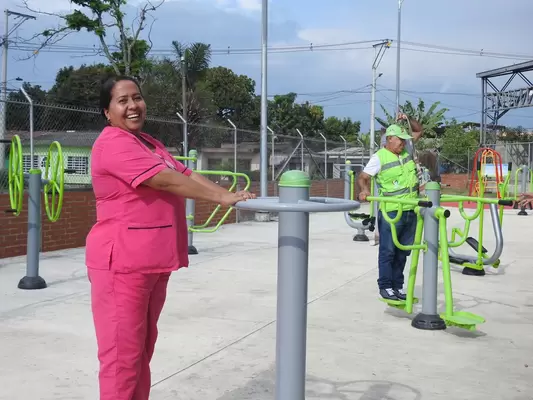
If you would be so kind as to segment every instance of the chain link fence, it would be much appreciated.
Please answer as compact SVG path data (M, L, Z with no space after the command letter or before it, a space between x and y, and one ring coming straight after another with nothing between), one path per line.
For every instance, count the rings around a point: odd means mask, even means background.
M44 173L50 144L55 141L60 143L63 151L64 167L69 172L65 174L65 185L67 189L91 187L91 149L98 136L107 123L98 110L46 104L33 104L34 157L32 161L30 153L30 106L27 102L9 101L0 106L5 106L6 118L5 127L0 119L0 193L8 190L8 163L11 138L16 134L21 138L23 158L23 172L27 173L32 168L40 168ZM280 135L269 129L267 150L268 180L276 182L284 171L295 169L304 170L315 180L342 178L344 161L349 158L352 163L360 164L368 160L368 150L359 143L337 142L309 136L309 132L297 131L292 135ZM255 183L260 180L260 132L235 128L229 119L220 125L187 124L188 148L198 150L197 170L219 170L244 173ZM183 155L184 126L178 116L174 119L148 118L143 130L162 142L173 155ZM229 180L221 176L210 176L214 181Z

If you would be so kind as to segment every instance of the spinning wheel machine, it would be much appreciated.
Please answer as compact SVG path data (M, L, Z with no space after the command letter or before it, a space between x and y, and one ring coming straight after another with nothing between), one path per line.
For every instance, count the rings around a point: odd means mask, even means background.
M33 132L33 103L23 88L20 88L30 103L30 133L29 137L31 166L28 173L24 173L23 164L23 154L21 140L18 135L14 135L11 140L4 140L3 143L10 143L8 171L8 179L10 206L5 212L16 216L20 215L23 207L25 183L28 185L28 222L26 275L19 281L18 288L29 290L47 288L45 280L39 276L39 257L41 246L41 192L43 192L44 202L46 214L50 222L55 222L60 218L64 196L64 173L74 172L65 169L61 145L56 140L51 144L46 157L44 175L34 159Z

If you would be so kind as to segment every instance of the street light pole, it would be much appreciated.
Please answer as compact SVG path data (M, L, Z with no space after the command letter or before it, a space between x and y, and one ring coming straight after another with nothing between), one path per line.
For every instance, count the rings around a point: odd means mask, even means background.
M372 79L371 102L370 131L370 157L374 154L375 150L375 102L376 82L378 78L382 76L382 74L377 75L377 69L382 59L386 49L390 47L390 40L387 40L374 45L374 61L372 67Z
M398 0L398 12L397 35L397 57L396 80L396 106L397 112L400 112L400 59L401 37L401 11L402 5L404 0Z

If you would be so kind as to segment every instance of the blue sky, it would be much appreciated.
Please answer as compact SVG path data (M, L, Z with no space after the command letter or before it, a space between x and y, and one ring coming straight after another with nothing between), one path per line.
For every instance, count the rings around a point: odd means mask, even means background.
M296 46L308 46L300 51L273 52L269 56L269 95L297 92L299 101L308 101L323 106L327 116L349 117L361 121L363 131L369 128L371 69L373 54L372 44L386 38L394 40L393 47L387 50L380 64L376 99L378 116L382 114L379 103L391 110L395 105L397 0L335 0L330 2L310 0L271 0L269 4L269 46L277 49ZM532 0L512 0L507 3L497 0L448 0L444 2L421 0L404 0L402 11L401 101L424 99L428 105L438 100L449 110L447 117L479 122L481 117L480 80L474 75L478 72L524 61L528 56L533 60L533 45L528 34L533 5ZM170 54L170 42L175 39L184 42L204 41L211 44L214 50L213 65L222 65L254 78L260 91L260 54L220 54L222 49L260 49L261 19L260 0L168 0L154 15L156 19L151 36L154 54ZM60 44L84 49L86 54L71 50L40 53L36 59L19 60L29 53L12 48L9 53L8 87L15 88L17 76L48 89L53 84L57 70L63 66L94 62L102 60L86 53L96 42L92 35L76 32ZM52 17L38 16L37 21L27 21L13 34L12 40L19 41L58 23ZM533 128L533 108L510 111L499 121L503 124ZM32 6L48 12L69 11L68 0L29 0ZM2 0L11 10L22 12L20 0ZM494 57L465 54L463 50L498 53L504 56ZM329 47L309 49L311 45L334 45ZM132 8L127 11L132 18L136 10ZM502 86L506 79L493 81ZM524 86L523 82L516 80L516 87ZM368 42L363 44L339 45L356 42ZM128 3L133 6L138 2L133 0Z

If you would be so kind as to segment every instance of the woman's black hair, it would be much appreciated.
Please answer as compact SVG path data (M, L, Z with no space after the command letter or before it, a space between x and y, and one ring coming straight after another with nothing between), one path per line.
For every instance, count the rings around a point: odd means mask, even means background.
M132 82L136 84L142 95L140 84L138 82L134 77L126 76L111 76L104 80L101 87L100 94L100 108L101 114L105 117L105 110L108 109L112 98L112 91L114 87L117 82L127 80Z

